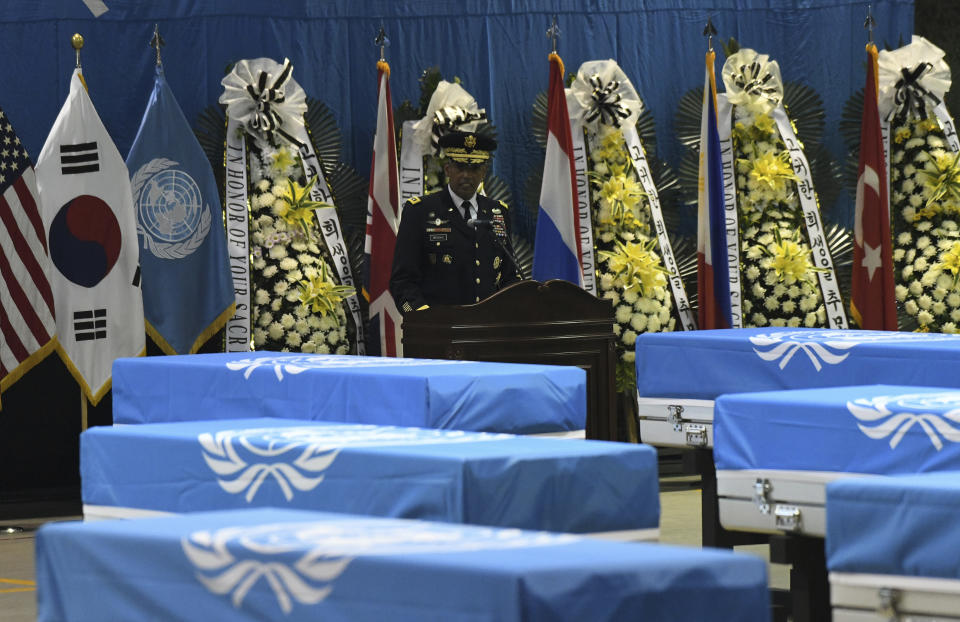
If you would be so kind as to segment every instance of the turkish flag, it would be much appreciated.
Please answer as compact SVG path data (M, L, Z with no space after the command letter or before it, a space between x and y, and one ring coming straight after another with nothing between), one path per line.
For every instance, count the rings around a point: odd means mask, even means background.
M872 43L867 45L868 59L867 79L865 84L855 212L855 239L851 291L851 313L861 329L897 330L897 315L895 301L889 207L883 144L878 106L877 66L878 52Z

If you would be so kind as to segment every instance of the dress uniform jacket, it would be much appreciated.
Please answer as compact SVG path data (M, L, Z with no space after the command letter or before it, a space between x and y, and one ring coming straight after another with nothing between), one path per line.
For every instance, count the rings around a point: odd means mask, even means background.
M471 227L463 216L460 208L455 205L448 189L409 200L403 210L395 247L390 285L390 290L399 310L406 313L426 305L461 305L479 302L503 287L519 280L506 227L507 205L477 194L478 220L483 221Z

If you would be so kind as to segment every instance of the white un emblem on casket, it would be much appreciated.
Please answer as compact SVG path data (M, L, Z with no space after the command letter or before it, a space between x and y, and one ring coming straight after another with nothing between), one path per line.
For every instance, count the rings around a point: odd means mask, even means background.
M209 232L211 221L210 210L204 208L203 198L196 182L171 159L157 158L142 166L134 176L131 182L133 194L137 209L137 228L145 247L156 257L166 259L180 259L193 253L203 242Z

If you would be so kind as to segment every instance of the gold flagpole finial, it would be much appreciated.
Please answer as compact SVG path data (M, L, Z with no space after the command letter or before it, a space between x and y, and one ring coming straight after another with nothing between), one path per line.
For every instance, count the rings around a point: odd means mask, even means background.
M76 68L81 68L80 51L84 45L84 41L83 37L79 33L75 33L71 38L71 46L75 49L76 55Z
M708 20L706 24L702 34L708 37L708 51L713 51L712 38L717 35L717 31L715 27L712 22L712 18L708 16Z
M156 52L156 67L162 67L161 52L161 47L165 45L164 39L160 36L158 24L155 24L154 32L149 44Z

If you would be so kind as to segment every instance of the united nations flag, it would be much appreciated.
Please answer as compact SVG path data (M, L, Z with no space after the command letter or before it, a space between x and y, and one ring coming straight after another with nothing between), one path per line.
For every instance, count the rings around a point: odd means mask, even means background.
M127 158L137 222L146 331L162 350L169 354L193 353L233 315L235 305L219 197L212 171L165 79L162 68L158 66L154 88L137 135Z

